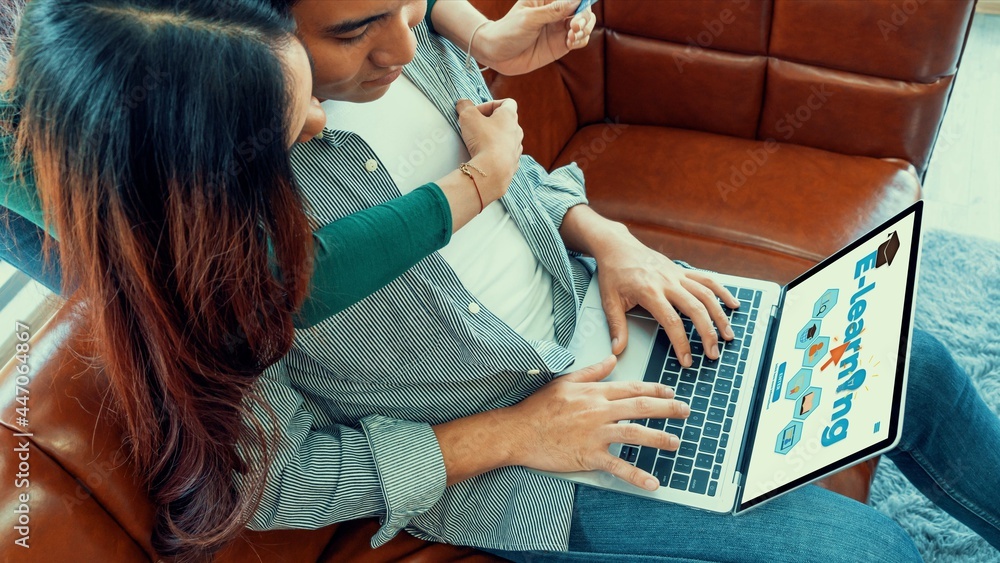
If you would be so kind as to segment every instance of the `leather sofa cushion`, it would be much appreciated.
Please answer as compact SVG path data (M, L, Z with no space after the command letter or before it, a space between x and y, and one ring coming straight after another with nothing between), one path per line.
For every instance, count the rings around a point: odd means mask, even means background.
M919 198L919 182L906 162L842 155L797 145L770 143L679 129L617 124L600 124L580 129L557 160L558 166L575 160L585 172L591 205L603 215L635 226L637 235L668 255L707 269L754 276L783 283L834 252Z

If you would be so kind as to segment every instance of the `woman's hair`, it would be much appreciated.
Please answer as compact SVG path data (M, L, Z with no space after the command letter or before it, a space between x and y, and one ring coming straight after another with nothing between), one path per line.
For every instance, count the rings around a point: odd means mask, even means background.
M0 5L0 82L1 84L6 76L6 68L10 58L10 53L14 34L22 7L24 0L4 0Z
M84 312L84 331L109 380L114 408L125 430L125 445L157 508L152 545L161 555L182 560L203 560L242 530L259 498L268 455L252 463L238 455L251 425L256 446L266 449L264 425L253 420L248 402L259 374L289 351L293 337L292 317L307 294L312 265L312 229L289 160L291 86L279 52L294 41L292 21L277 15L267 3L248 0L29 0L15 43L11 98L20 112L14 123L19 158L32 159L47 222L58 230L66 296ZM242 493L237 480L253 484Z

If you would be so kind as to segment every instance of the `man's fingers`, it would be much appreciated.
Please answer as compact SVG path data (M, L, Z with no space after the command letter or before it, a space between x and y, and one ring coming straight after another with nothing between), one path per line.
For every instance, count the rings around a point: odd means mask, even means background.
M654 317L663 328L669 339L676 355L684 367L690 367L693 362L690 351L690 344L687 337L687 332L680 316L671 304L665 297L658 296L653 302L642 304Z
M491 117L494 112L503 104L503 100L493 100L476 106L480 113L486 117Z
M611 401L642 396L655 398L670 399L674 398L675 394L673 389L668 386L657 383L646 382L635 380L623 381L610 382L603 384L604 397Z
M650 474L638 468L619 458L603 453L598 468L638 487L651 491L655 491L659 486L659 481Z
M734 336L729 320L718 300L715 293L709 288L703 285L697 280L686 278L681 283L687 289L705 306L709 315L722 336L728 340L732 340Z
M740 301L725 288L726 287L713 277L701 272L688 272L688 277L700 283L708 288L726 303L730 308L735 309L739 307Z
M608 324L611 340L612 353L618 355L623 352L627 344L628 333L627 328L626 314L620 300L613 296L604 302L603 306Z
M508 98L503 100L500 100L500 104L495 111L510 111L516 114L518 110L518 105L516 101L512 98Z
M678 449L680 441L678 436L660 430L656 430L634 423L614 424L613 435L609 437L609 442L645 446L663 450L674 451Z
M456 104L456 110L459 115L467 111L471 108L475 108L476 107L471 100L467 99L460 99Z
M617 361L616 357L612 355L598 363L562 376L564 380L575 382L597 382L602 380L608 376L613 370Z
M543 25L557 22L574 14L580 4L580 0L556 0L545 5L533 9L529 12L535 25Z
M631 420L647 418L660 419L680 419L687 418L690 413L690 407L685 403L675 399L663 399L651 397L642 396L612 401L609 412L614 420Z

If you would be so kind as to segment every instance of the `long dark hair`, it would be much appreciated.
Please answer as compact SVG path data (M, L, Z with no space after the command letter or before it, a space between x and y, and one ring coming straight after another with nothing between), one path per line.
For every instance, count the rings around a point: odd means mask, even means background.
M264 369L288 352L293 338L292 316L307 294L312 265L312 227L291 173L288 147L290 88L279 52L295 40L292 23L262 2L203 0L30 0L15 42L11 98L20 111L13 122L19 157L32 160L47 221L58 230L66 296L85 311L85 328L108 379L116 412L125 431L127 449L157 508L152 545L161 555L187 561L204 559L241 531L259 499L264 469L240 456L237 443L245 438L252 387ZM262 424L256 424L256 445L267 447ZM252 485L237 486L236 476Z

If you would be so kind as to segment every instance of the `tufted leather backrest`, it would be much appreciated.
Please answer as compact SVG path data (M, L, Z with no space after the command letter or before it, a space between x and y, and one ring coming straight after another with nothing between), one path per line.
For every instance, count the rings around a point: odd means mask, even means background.
M594 7L600 23L590 45L550 67L522 77L488 77L496 94L518 98L527 137L524 150L549 167L577 128L607 119L628 123L683 128L743 138L793 143L851 155L904 159L924 174L944 114L971 21L975 0L602 0ZM505 13L514 0L472 0L493 18Z

